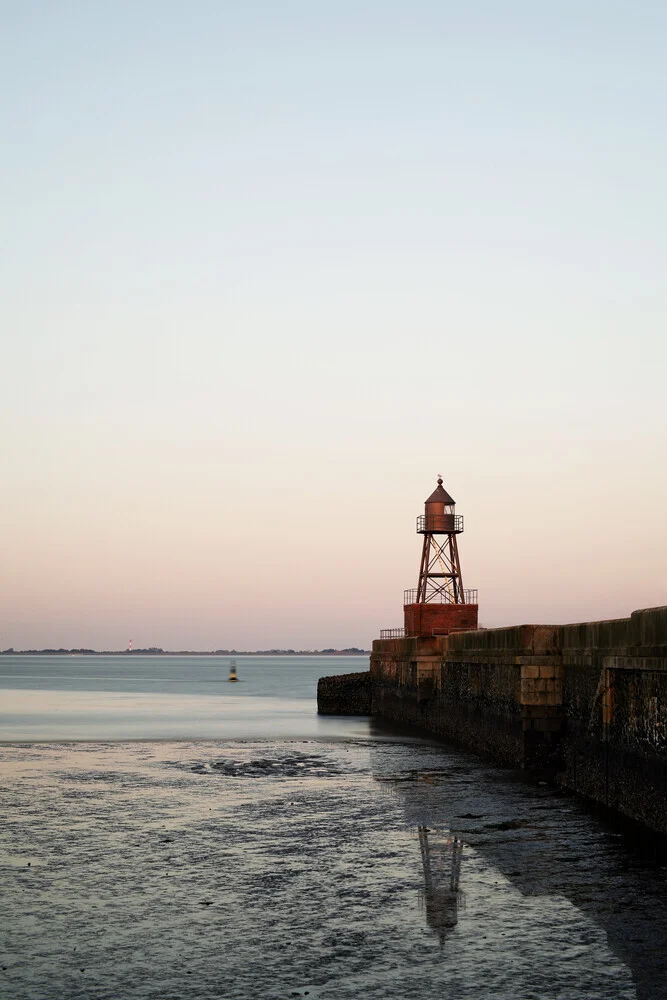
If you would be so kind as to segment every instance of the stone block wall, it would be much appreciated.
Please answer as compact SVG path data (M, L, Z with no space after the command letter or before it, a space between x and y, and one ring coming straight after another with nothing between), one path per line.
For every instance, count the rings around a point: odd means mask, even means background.
M663 832L667 832L667 608L637 610L627 619L563 626L561 630L564 688L563 703L566 724L565 741L565 766L560 778L563 786Z
M369 674L367 683L372 714L401 723L409 723L507 764L556 773L562 786L667 834L667 607L635 611L629 618L561 626L531 625L374 641Z

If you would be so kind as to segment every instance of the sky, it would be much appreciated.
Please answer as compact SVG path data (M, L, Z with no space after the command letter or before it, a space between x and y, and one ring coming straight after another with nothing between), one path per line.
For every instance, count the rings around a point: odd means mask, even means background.
M402 625L402 591L417 584L421 539L414 526L439 472L466 522L460 545L464 586L479 588L480 623L490 626L622 617L636 608L667 604L667 404L665 400L667 349L667 6L661 2L606 0L335 1L117 0L6 0L0 6L0 175L1 501L0 648L161 646L166 649L367 647L383 628Z

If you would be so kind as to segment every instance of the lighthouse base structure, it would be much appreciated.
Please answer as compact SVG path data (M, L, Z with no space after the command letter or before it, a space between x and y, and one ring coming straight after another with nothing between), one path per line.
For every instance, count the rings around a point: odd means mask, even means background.
M418 603L404 604L404 628L406 637L444 635L457 631L478 629L478 604Z

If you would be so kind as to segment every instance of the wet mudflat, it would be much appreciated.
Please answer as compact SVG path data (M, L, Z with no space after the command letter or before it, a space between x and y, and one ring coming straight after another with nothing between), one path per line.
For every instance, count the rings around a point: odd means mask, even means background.
M95 1000L161 998L332 998L579 998L662 1000L667 994L667 869L577 802L545 786L528 785L461 752L422 743L345 739L335 741L291 740L16 745L0 747L2 828L0 839L2 906L0 997L10 1000Z

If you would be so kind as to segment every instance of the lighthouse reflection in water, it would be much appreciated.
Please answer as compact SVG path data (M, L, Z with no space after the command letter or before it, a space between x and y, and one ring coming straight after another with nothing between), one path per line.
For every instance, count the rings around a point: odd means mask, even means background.
M424 876L424 889L419 892L420 905L425 911L427 924L438 936L442 946L448 934L457 925L459 908L464 906L464 898L459 886L463 848L463 842L448 830L431 829L426 826L418 826L418 832Z

